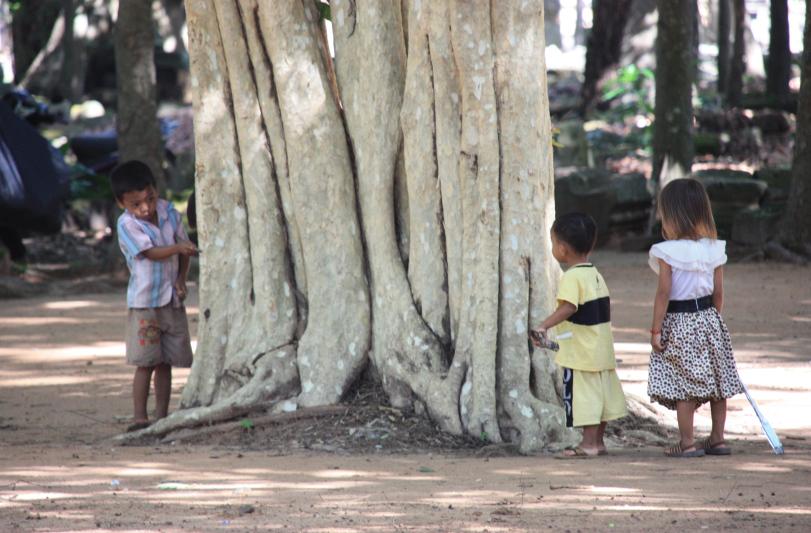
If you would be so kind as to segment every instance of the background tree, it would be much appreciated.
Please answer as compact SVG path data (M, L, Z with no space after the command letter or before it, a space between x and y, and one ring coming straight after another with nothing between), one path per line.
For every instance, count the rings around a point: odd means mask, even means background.
M694 20L696 13L694 2L679 0L659 0L656 46L656 83L652 181L655 188L671 179L683 176L690 172L694 153L692 124L693 120L692 91L696 70L694 50Z
M729 76L727 84L727 101L729 105L736 106L740 105L743 92L743 78L746 66L745 64L746 46L745 38L746 24L746 11L745 0L731 0L733 8L733 28L734 32L733 41L733 45Z
M611 69L617 66L620 62L622 50L622 43L625 26L629 18L632 0L593 0L593 16L592 27L588 35L584 80L581 90L581 115L585 116L592 106L599 90L603 76Z
M791 65L792 59L789 40L788 0L770 0L770 36L767 66L767 92L778 104L782 104L789 98L789 83L791 75Z
M405 25L400 2L331 2L335 40L337 96L330 81L332 65L322 43L315 3L284 0L278 2L187 0L194 95L199 235L202 248L198 353L181 402L187 408L152 426L142 434L157 434L188 424L227 418L265 404L284 410L338 402L369 363L395 407L426 412L445 432L465 433L493 442L511 441L527 452L569 437L555 384L555 367L547 353L531 348L526 334L553 306L558 267L551 256L548 232L554 215L551 133L545 74L543 1L408 2ZM394 221L406 220L410 234L407 265L398 245L403 228ZM407 201L394 202L402 178L407 182Z
M136 159L143 161L151 168L157 179L161 190L165 187L164 148L157 116L157 99L154 54L154 33L151 3L138 0L120 0L115 32L115 49L117 92L117 128L119 151L121 161Z
M732 18L730 0L718 0L718 33L717 37L718 45L718 50L717 65L718 75L717 88L718 94L723 96L727 94L730 71L731 53L731 43L730 39Z
M811 107L811 15L811 0L806 0L806 18L804 32L802 61L801 68L801 85L798 99L797 120L791 185L787 209L782 222L780 240L791 248L807 256L811 256L811 178Z

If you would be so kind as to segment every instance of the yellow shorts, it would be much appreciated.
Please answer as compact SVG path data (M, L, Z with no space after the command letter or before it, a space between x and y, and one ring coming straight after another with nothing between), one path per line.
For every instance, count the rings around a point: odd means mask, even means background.
M615 370L592 371L585 371L563 368L564 394L564 403L568 427L575 427L597 425L602 422L621 418L627 415L624 393Z

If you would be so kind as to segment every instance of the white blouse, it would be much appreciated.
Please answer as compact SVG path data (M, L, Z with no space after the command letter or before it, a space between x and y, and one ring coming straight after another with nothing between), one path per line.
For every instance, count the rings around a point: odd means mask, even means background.
M685 300L698 298L712 294L714 287L714 270L727 262L727 256L725 252L725 241L705 238L697 241L684 239L665 241L652 246L649 253L649 264L655 273L659 273L659 258L672 267L671 300Z

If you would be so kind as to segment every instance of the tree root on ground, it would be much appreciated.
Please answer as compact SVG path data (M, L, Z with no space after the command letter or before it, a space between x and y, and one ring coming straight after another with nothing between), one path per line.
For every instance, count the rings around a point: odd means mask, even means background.
M784 245L777 241L771 241L764 245L763 251L768 258L800 265L807 265L811 259L811 250L806 250L805 253L798 253L787 248Z

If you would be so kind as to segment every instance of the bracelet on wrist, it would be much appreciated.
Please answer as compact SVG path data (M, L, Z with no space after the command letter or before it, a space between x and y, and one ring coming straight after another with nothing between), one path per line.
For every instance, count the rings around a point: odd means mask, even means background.
M652 328L650 331L650 332L652 335L661 334L661 329L659 328Z

